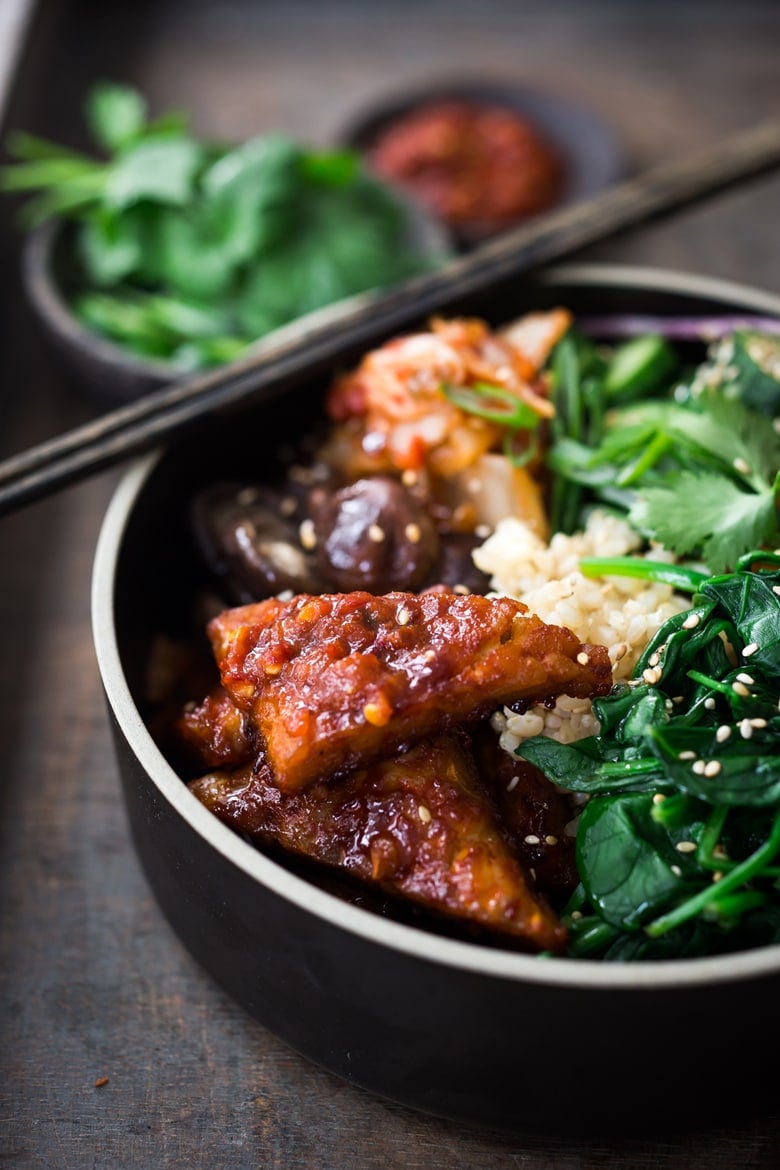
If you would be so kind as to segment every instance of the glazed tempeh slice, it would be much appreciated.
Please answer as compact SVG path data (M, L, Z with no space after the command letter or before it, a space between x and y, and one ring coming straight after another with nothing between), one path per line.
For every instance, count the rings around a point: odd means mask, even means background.
M472 761L454 734L425 740L406 753L359 770L338 781L316 783L303 792L281 793L268 766L208 774L189 785L200 800L227 824L265 844L272 842L294 853L343 870L390 893L404 896L431 910L517 938L531 949L561 951L567 932L552 911L535 896L500 827L494 808L482 790Z
M257 734L253 730L249 716L235 706L231 698L221 686L217 686L200 702L187 704L173 724L169 736L180 751L201 768L234 768L256 759L258 752Z
M540 700L562 693L579 696L607 693L612 681L606 647L582 645L570 630L545 624L515 600L442 592L421 593L300 595L287 602L273 599L222 613L209 624L209 633L223 685L240 709L247 711L263 739L279 787L291 791L324 777L364 765L407 744L490 712L496 705L521 699Z

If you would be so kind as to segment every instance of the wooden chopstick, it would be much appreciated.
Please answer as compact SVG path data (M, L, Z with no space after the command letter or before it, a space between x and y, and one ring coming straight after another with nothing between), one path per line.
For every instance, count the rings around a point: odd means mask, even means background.
M276 391L279 384L292 384L321 369L347 348L368 346L465 297L565 257L582 248L709 198L737 185L773 171L780 166L780 119L771 119L691 157L658 166L591 199L538 218L526 226L504 234L427 275L404 282L388 291L366 294L329 307L275 333L234 363L156 390L85 425L37 445L0 463L0 516L154 446L213 414L240 403L258 402Z

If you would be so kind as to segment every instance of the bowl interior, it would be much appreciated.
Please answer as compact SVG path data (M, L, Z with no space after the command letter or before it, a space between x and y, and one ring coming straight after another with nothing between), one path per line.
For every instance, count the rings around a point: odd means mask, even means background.
M652 981L656 986L746 977L760 972L780 971L780 947L732 956L621 967L589 962L546 964L542 973L538 960L452 937L446 928L437 933L403 910L392 913L368 896L342 900L353 891L293 863L268 858L236 837L201 807L176 778L155 745L144 721L149 713L145 695L152 645L160 634L176 639L198 636L193 613L194 597L207 582L188 536L188 505L197 488L221 478L269 479L283 445L311 431L319 419L326 378L304 381L255 409L218 418L130 473L105 524L95 568L94 599L96 642L103 680L112 709L132 750L142 757L147 771L169 799L174 792L178 810L219 849L232 848L234 858L256 881L277 883L286 896L306 903L316 885L318 913L384 943L425 955L427 959L516 978L586 985L629 987ZM770 295L720 282L648 271L594 266L561 270L537 282L516 283L458 306L458 311L478 313L497 325L526 310L565 305L576 313L722 314L729 311L780 314L780 301ZM344 353L343 367L357 355Z

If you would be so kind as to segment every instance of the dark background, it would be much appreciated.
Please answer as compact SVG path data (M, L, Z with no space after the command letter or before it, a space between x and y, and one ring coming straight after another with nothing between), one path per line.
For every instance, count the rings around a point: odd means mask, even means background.
M0 521L0 611L2 622L0 815L0 1162L17 1168L272 1167L282 1170L444 1167L592 1170L604 1166L722 1170L776 1167L780 1159L780 1109L753 1117L729 1113L729 1082L739 1069L700 1069L690 1052L691 1079L709 1081L723 1102L722 1128L670 1134L660 1116L653 1141L568 1138L563 1099L559 1138L529 1134L513 1139L466 1130L375 1100L305 1062L250 1020L203 975L167 927L144 882L129 840L92 647L88 604L90 568L99 525L118 474L111 471ZM454 76L517 80L586 104L616 129L632 170L716 144L722 137L780 111L780 5L769 3L455 0L230 2L55 3L38 4L5 122L83 146L80 109L86 87L99 77L130 81L145 91L155 111L175 105L190 110L196 131L238 138L276 127L324 144L368 104L394 90ZM773 178L586 253L583 258L703 272L780 293L780 178ZM21 293L18 266L19 235L10 200L0 206L0 454L5 455L84 420L100 408L66 379L43 344ZM556 1021L566 1042L576 1045L576 1021ZM630 1076L632 1047L628 1036L626 1066L614 1075Z

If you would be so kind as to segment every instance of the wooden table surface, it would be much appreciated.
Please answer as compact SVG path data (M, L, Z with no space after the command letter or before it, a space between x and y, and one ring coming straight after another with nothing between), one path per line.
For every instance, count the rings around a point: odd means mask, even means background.
M567 1134L564 1100L558 1137L528 1133L511 1139L446 1123L374 1099L304 1061L247 1017L210 982L171 933L145 883L129 839L90 635L89 576L98 528L118 474L108 473L0 521L0 595L3 635L0 711L2 838L0 849L0 1161L18 1168L272 1167L284 1170L495 1168L594 1170L598 1167L731 1170L780 1165L780 1109L756 1117L730 1116L728 1085L739 1069L692 1069L692 1077L707 1077L722 1101L722 1125L715 1130L670 1134L661 1115L652 1140L580 1139ZM277 126L324 143L354 111L389 89L454 74L522 79L586 104L613 123L635 168L708 145L780 108L780 6L770 3L646 3L484 0L349 2L99 4L43 3L10 109L11 124L82 141L78 107L86 84L98 76L132 80L147 92L155 108L174 104L192 110L197 129L237 137ZM703 272L780 292L780 179L771 179L587 254L591 258ZM16 234L9 205L2 208L0 449L4 455L83 420L99 408L71 384L42 345L20 293Z

